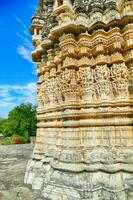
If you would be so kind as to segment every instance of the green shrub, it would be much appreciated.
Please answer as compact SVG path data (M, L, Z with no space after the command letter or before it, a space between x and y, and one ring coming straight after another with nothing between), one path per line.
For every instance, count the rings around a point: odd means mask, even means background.
M12 143L11 138L5 138L1 144L2 145L11 145Z
M30 141L30 137L28 131L25 131L23 135L23 143L29 143Z

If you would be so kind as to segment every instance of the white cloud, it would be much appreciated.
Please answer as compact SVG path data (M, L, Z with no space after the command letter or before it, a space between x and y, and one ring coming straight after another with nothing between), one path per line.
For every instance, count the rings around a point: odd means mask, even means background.
M19 32L17 32L17 36L20 40L20 44L17 48L17 53L24 59L28 61L33 64L33 69L35 68L34 65L33 61L32 63L31 53L33 50L33 48L31 38L29 31L29 26L27 29L27 27L24 23L18 16L14 16L14 17L19 24L20 25ZM35 76L35 72L34 71L36 70L32 70L32 72Z
M15 15L14 17L19 24L25 29L26 29L26 26L25 25L19 17Z
M22 56L25 60L27 60L32 63L31 54L31 53L30 49L25 47L26 46L20 46L22 45L18 46L17 50L18 54Z
M33 104L36 104L36 83L32 82L29 83L25 85L0 85L0 116L5 117L7 116L9 111L14 107L19 104L29 102Z
M31 50L33 50L33 48L31 40L27 39L29 38L24 38L23 43L24 43L24 47L25 46Z
M37 76L36 64L34 63L32 67L32 74L36 75Z

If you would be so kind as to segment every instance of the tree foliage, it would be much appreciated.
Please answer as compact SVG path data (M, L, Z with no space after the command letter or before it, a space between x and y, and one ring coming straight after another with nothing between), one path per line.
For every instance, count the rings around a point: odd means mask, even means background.
M17 106L9 112L8 117L8 118L4 124L3 130L2 131L4 136L8 136L17 135L24 136L26 132L30 136L34 136L36 133L37 119L36 106L34 106L30 103L25 103L27 104L22 104L18 106Z
M4 126L7 120L2 118L0 118L0 134L4 133L3 132Z

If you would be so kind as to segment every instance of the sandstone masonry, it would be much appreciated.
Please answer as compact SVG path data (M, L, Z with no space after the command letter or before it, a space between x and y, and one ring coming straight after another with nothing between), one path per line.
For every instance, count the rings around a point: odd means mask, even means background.
M32 19L31 32L33 36L33 45L37 48L32 54L33 61L37 62L37 70L39 79L38 84L38 126L36 143L32 157L28 164L24 182L32 185L33 190L38 191L42 199L49 200L133 200L133 111L132 107L133 99L133 0L127 0L40 0L39 5L35 14Z

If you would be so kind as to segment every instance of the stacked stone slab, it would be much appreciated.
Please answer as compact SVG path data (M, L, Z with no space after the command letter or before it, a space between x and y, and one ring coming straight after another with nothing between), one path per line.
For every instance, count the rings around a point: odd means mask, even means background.
M32 54L33 61L37 62L38 82L38 124L36 144L32 157L28 164L25 179L25 183L32 184L33 189L38 191L41 197L46 200L133 200L133 111L132 107L133 99L133 0L54 0L40 0L38 8L32 19L31 32L33 36L33 45L37 48Z

